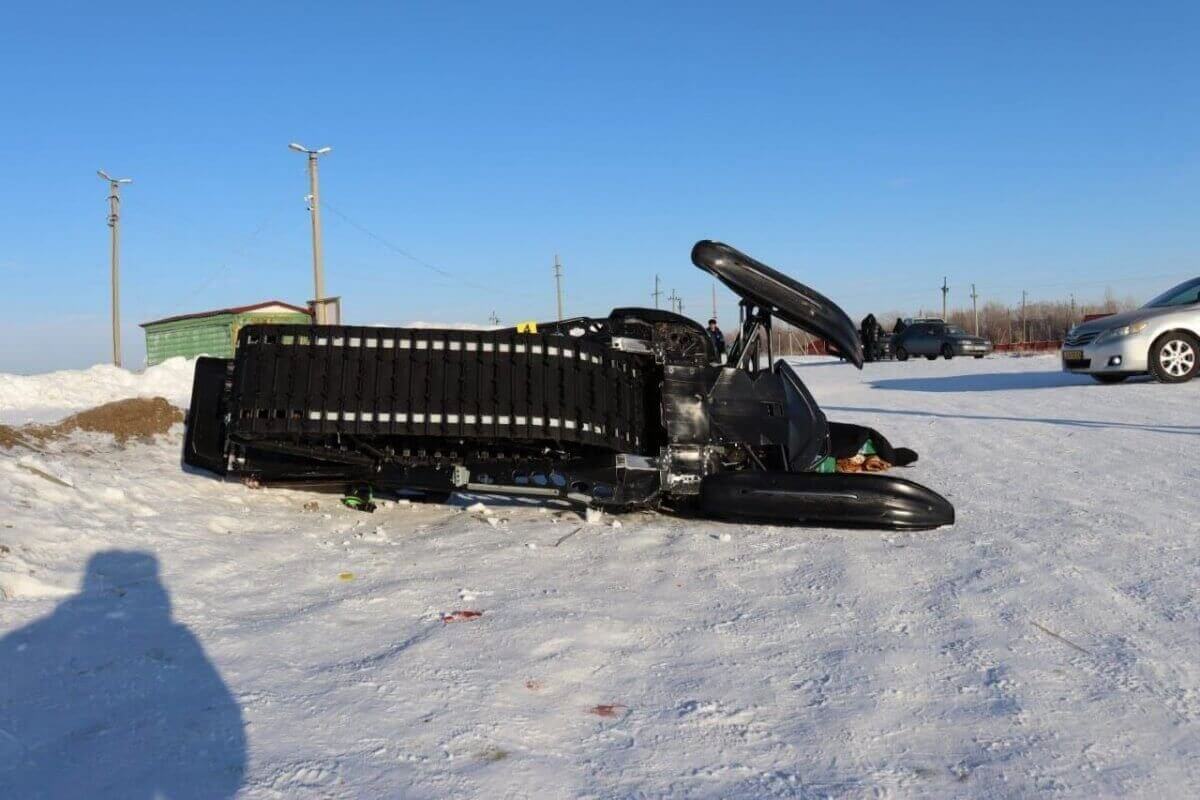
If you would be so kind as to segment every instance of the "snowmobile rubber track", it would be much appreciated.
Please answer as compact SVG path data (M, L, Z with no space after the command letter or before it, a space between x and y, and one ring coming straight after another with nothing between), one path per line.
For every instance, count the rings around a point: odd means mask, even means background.
M762 472L720 472L703 478L700 490L700 508L708 515L730 519L837 527L924 530L954 524L954 507L942 496L919 484L901 478L865 473L837 474Z
M647 379L654 362L645 355L614 351L601 342L553 333L519 333L512 329L489 331L293 325L254 325L241 329L228 403L230 436L239 441L360 437L366 441L417 440L503 444L507 442L566 444L630 453L646 452L652 436L647 408Z

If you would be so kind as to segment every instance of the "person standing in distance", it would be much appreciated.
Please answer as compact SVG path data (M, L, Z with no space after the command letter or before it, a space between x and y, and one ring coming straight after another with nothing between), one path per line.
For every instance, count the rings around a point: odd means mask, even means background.
M726 346L723 334L717 324L717 320L714 318L708 320L707 333L714 346L715 351L719 357L724 357L726 350Z

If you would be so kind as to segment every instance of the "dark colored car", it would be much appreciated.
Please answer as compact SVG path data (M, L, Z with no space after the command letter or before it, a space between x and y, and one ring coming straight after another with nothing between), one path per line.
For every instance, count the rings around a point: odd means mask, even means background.
M962 328L939 321L915 321L893 336L892 345L896 360L905 361L910 356L922 355L931 360L936 359L939 355L947 359L958 355L982 358L993 350L992 342L988 339L969 335Z

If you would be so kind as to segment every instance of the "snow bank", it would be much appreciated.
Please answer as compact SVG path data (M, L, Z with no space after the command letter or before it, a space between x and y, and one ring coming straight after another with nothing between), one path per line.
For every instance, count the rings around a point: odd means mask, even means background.
M54 422L76 411L124 398L160 396L184 409L189 402L195 361L176 357L137 373L110 365L98 365L82 370L68 370L32 375L16 375L0 373L0 424L22 424L28 422Z

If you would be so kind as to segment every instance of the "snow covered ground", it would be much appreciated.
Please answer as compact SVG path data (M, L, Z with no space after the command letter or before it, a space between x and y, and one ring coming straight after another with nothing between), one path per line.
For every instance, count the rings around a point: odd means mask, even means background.
M958 507L956 527L925 533L848 532L695 522L642 514L591 525L568 512L482 498L487 508L392 505L371 515L349 511L327 496L226 484L179 469L180 430L157 444L118 449L93 434L43 454L0 450L0 781L4 796L175 797L709 797L1184 797L1200 786L1200 402L1200 384L1103 386L1059 373L1054 358L995 358L849 367L807 360L800 371L831 418L869 423L922 456L904 475L943 491ZM0 375L0 421L14 422L78 400L19 394L21 383ZM180 384L156 390L177 401L187 396L186 369L176 369ZM115 399L107 387L83 403ZM442 622L461 610L482 615Z

